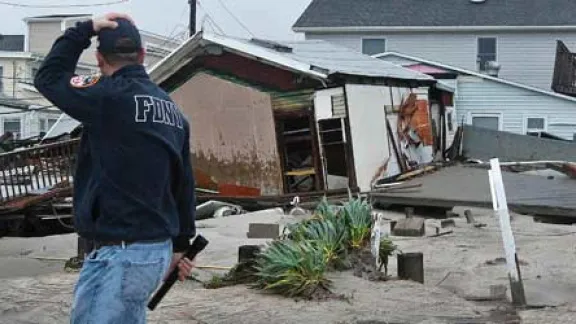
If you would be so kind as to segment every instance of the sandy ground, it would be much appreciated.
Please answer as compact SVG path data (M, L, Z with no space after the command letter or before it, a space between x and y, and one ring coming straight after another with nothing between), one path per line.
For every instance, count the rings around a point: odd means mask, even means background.
M155 312L149 312L150 323L300 323L398 323L515 323L495 315L506 305L495 302L482 303L469 300L488 297L491 285L508 284L505 266L497 262L489 262L504 256L497 222L489 212L475 209L474 214L477 221L488 224L485 228L474 228L462 218L456 219L456 227L444 230L454 230L454 234L433 238L393 238L403 252L423 252L425 257L425 284L397 281L375 283L354 277L348 272L331 274L334 284L334 291L350 297L349 301L304 302L263 294L243 286L206 290L194 281L178 284ZM43 261L34 258L68 258L75 254L76 238L73 234L53 237L27 239L7 238L0 239L0 323L66 323L69 310L72 290L77 274L63 272L61 261ZM574 242L576 227L540 224L525 216L515 216L513 223L528 301L538 309L519 311L523 323L576 323L575 267ZM244 244L264 244L266 240L246 239L248 224L252 222L276 222L283 225L295 219L274 210L199 222L200 232L210 240L211 244L198 260L199 265L232 266L237 259L237 246ZM197 270L198 279L206 280L218 272ZM435 234L436 220L427 220L427 235ZM396 219L403 216L392 212L382 212L387 219ZM391 260L390 273L396 275L396 259Z

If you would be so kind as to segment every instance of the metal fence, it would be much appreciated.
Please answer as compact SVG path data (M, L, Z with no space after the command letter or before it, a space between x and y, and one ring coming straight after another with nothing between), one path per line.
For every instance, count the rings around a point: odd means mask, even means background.
M55 187L69 186L72 182L72 179L76 162L76 155L79 144L79 139L68 140L0 154L0 180L1 196L0 203L6 203L16 198L29 195L42 194Z

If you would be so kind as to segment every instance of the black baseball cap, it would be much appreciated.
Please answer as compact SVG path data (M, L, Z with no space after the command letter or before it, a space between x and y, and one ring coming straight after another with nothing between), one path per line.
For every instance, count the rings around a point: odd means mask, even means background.
M102 29L98 34L98 40L99 42L98 51L102 53L132 53L140 51L142 48L142 42L140 34L137 28L128 20L123 18L119 18L114 20L119 24L115 29L107 28Z

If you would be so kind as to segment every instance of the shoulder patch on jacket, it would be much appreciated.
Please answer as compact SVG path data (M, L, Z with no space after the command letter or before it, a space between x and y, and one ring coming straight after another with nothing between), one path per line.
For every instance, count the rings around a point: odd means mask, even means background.
M89 76L83 75L79 75L71 78L70 83L72 87L77 88L84 88L89 87L95 84L99 81L100 77L101 76L93 75Z

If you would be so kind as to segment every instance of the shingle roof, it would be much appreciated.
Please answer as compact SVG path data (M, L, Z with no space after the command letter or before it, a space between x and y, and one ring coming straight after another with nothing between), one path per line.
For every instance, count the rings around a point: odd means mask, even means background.
M150 74L154 82L161 83L195 57L190 53L197 53L199 47L211 44L219 45L226 50L251 56L263 61L291 70L321 78L328 78L332 75L339 74L402 80L417 81L428 83L436 82L432 77L354 51L350 49L320 40L311 40L287 42L273 42L260 40L256 41L203 33L199 33L198 35L190 39L152 68ZM285 48L289 51L279 51L262 45L262 43L274 44Z
M397 27L409 27L484 26L576 26L576 1L572 0L486 0L477 4L469 0L313 0L309 6L295 24L294 28L319 27L362 27L366 26Z
M20 52L24 51L24 35L0 35L0 51L9 51Z

